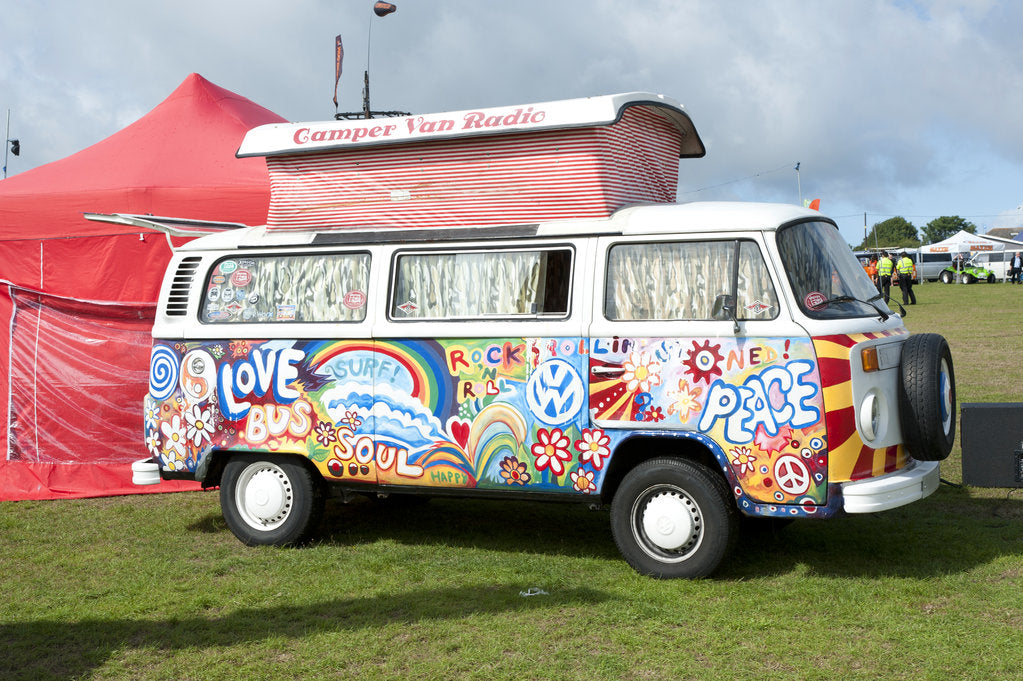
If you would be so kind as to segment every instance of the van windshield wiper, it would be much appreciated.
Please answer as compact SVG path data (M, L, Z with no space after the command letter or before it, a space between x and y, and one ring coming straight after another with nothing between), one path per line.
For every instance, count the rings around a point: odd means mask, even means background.
M873 302L883 298L880 293L866 300L862 300L853 296L845 295L838 296L828 299L821 304L821 307L835 303L852 302L859 302L869 305L875 309L881 317L881 321L886 321L891 315ZM905 309L896 301L903 316L905 316Z

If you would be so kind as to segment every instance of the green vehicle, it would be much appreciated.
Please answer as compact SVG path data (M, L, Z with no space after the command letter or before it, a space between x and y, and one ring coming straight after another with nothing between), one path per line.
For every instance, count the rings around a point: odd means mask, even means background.
M982 281L989 283L995 283L996 279L996 275L991 270L979 265L971 257L971 260L959 265L955 263L951 266L945 268L939 275L939 282L947 284L957 282L970 284Z

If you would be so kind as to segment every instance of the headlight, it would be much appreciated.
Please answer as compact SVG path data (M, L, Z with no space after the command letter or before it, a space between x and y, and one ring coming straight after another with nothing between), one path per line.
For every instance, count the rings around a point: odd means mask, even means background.
M884 397L875 389L870 389L861 402L859 409L859 424L861 433L866 441L874 441L886 429L887 411L884 407Z

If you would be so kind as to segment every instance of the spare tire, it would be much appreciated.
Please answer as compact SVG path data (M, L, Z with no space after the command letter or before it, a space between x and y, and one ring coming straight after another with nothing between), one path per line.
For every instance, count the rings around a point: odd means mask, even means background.
M948 343L940 334L919 334L910 336L903 346L900 368L899 395L900 422L904 444L915 459L923 461L941 461L948 457L954 443L956 427L956 392L953 363Z

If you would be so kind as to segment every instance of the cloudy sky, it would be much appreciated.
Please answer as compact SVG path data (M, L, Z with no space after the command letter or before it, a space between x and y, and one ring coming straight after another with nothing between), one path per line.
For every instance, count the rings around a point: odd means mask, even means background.
M812 2L789 0L596 0L592 2L397 0L398 12L383 18L373 16L371 0L185 0L146 2L119 0L0 0L0 116L11 110L10 137L22 140L21 157L8 156L8 176L61 158L102 140L154 108L193 71L292 120L324 120L333 117L334 35L342 34L345 50L340 109L360 110L362 73L369 65L374 110L397 109L419 113L524 103L637 90L665 93L684 103L707 147L707 157L681 163L679 200L756 200L792 203L820 197L822 212L838 220L847 242L858 243L869 225L899 214L919 227L941 215L960 215L980 227L1023 226L1023 3L1012 0L821 0Z

